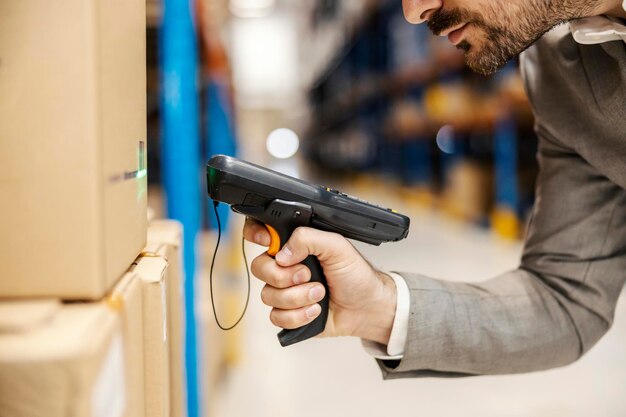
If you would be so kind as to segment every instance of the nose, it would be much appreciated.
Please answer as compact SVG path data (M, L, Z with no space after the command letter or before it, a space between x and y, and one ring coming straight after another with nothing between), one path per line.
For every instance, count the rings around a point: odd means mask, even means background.
M409 23L416 24L422 23L428 19L432 13L442 7L442 0L402 0L404 14L406 19Z

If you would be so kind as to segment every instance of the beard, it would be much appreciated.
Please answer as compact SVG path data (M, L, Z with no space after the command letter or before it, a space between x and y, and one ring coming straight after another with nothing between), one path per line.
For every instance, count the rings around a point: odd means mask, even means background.
M430 16L427 27L436 35L449 28L465 23L467 27L473 26L475 35L473 40L463 39L456 47L464 51L465 62L472 70L483 75L490 75L502 68L507 62L520 54L553 27L575 18L590 15L601 0L526 0L519 4L513 5L497 0L492 0L489 4L481 8L481 12L458 8L450 10L439 9Z

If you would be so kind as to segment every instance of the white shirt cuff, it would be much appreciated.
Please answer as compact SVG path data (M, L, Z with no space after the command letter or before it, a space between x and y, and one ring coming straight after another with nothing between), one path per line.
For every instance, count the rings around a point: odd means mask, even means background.
M406 283L402 277L396 273L388 273L394 281L397 291L397 300L395 316L389 341L387 347L381 344L370 340L362 339L362 345L366 352L377 359L392 360L398 360L403 358L408 329L408 325L410 308L410 295L408 287Z

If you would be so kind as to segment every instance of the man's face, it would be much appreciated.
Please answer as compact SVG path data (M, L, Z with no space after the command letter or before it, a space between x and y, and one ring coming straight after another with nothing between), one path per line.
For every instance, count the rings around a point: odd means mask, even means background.
M486 75L494 73L510 60L527 48L551 28L573 18L591 15L601 0L403 0L404 13L409 22L416 23L427 21L428 26L435 35L446 36L458 48L464 50L466 63L473 71Z

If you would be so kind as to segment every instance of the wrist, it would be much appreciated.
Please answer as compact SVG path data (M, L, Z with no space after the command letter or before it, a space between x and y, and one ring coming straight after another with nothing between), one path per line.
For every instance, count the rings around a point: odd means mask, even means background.
M395 318L397 303L397 289L394 280L388 275L380 271L376 271L378 282L378 287L374 292L371 298L364 308L362 315L363 318L361 327L355 332L355 336L380 343L384 345L388 345Z

